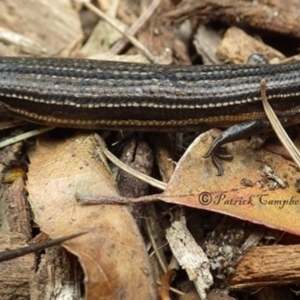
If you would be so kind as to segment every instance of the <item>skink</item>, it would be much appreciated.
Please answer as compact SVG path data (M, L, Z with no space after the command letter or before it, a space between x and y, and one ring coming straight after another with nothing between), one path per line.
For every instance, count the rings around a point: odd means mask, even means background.
M267 83L267 98L284 126L300 123L300 62L277 65L247 65L239 66L233 65L211 66L178 66L146 65L116 62L53 58L35 58L1 57L0 62L0 102L14 115L29 121L51 126L96 129L159 131L193 131L205 124L211 127L230 127L217 139L208 151L208 155L223 144L270 128L262 106L260 92L260 81L264 78Z

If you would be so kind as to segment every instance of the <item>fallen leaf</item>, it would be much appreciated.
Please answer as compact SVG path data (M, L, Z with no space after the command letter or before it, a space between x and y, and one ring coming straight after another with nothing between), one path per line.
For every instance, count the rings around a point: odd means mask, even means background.
M300 194L296 193L295 184L300 175L291 162L286 160L282 157L268 152L262 149L258 150L251 149L248 141L244 140L228 144L228 150L233 156L233 161L221 161L225 171L223 176L216 176L217 172L211 160L203 157L212 142L212 137L221 134L216 130L212 130L199 136L192 144L178 163L174 173L164 192L160 195L151 196L164 201L222 213L255 223L300 235L300 219L298 215L300 208ZM269 166L273 173L272 178L267 178L261 171L265 166ZM285 188L279 187L274 178L280 178L287 183ZM245 186L245 182L252 183Z
M79 232L90 232L80 237L66 242L62 245L78 257L85 273L85 300L100 299L155 299L156 295L147 256L144 245L138 230L126 206L110 205L102 205L84 206L79 204L75 199L75 195L79 193L86 194L113 196L118 196L116 185L106 164L102 159L93 136L89 135L80 135L66 141L55 141L48 139L39 139L36 150L30 153L30 162L27 187L29 195L29 199L36 221L42 230L53 239Z

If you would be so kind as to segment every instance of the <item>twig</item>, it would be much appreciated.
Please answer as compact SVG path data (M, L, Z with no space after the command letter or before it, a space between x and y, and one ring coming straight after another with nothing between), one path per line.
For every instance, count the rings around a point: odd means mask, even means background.
M138 19L126 32L127 35L134 36L140 29L149 19L157 8L161 3L161 0L153 0L152 2L147 9ZM123 38L117 42L110 50L110 53L114 54L118 54L126 45L129 42L124 38Z
M132 44L136 47L153 63L157 64L159 63L155 57L150 52L147 48L136 39L134 37L127 34L121 29L118 26L114 20L104 13L99 9L90 3L86 1L82 2L86 8L87 8L96 14L103 19L109 24L116 30L126 37Z
M81 232L64 237L55 239L37 244L33 244L28 246L12 250L11 250L0 252L0 262L11 260L24 255L42 250L53 246L58 245L66 241L80 236L87 233L88 232Z

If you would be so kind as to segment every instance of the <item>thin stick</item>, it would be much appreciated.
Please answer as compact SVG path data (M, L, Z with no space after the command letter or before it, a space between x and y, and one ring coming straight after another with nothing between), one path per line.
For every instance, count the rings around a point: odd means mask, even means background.
M121 169L125 171L131 175L147 183L152 186L157 188L161 190L165 190L166 186L166 184L149 176L148 176L137 171L128 166L121 161L109 151L107 149L102 139L97 135L95 135L95 137L100 146L102 151L109 160Z
M157 8L161 3L161 0L153 0L152 2L147 9L137 20L126 32L126 34L133 36L137 33L140 29L149 19ZM115 54L119 53L126 45L129 42L124 38L123 38L117 42L110 50L110 53Z
M0 252L0 262L11 260L21 256L42 250L53 246L58 245L66 241L80 236L87 233L88 232L82 232L59 238L55 239L37 244L33 244L28 246L12 250L4 251L5 252Z
M5 140L0 143L0 148L6 147L7 146L18 142L34 136L39 135L43 133L54 129L54 127L44 127L42 128L33 130L16 136Z
M126 37L132 44L136 47L153 63L158 64L158 63L157 59L153 56L147 48L136 39L132 36L128 35L122 30L120 29L114 20L100 10L92 4L88 2L84 2L85 7L92 11L107 22L109 24L116 30Z

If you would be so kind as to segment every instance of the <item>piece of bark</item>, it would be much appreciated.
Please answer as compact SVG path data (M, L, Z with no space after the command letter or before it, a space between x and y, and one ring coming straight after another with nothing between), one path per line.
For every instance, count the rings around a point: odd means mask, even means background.
M126 143L121 156L120 160L132 168L142 173L150 176L153 167L154 159L153 151L145 141L137 139L135 136L128 141ZM122 196L127 197L134 198L146 195L149 187L148 184L122 170L119 171L117 178L118 188Z
M0 273L0 292L1 300L22 299L30 299L30 277L33 273L35 264L35 258L34 254L30 254L13 260L1 262ZM0 233L0 251L4 251L10 249L16 249L22 247L26 245L24 241L24 235L19 233Z
M237 266L235 274L232 277L229 282L232 289L242 289L247 288L256 289L271 285L277 285L298 284L300 277L300 245L290 245L288 246L275 245L271 246L267 246L255 247L250 250L245 255Z
M246 64L250 56L254 53L258 53L263 55L267 60L271 62L274 60L278 63L278 61L284 59L285 57L282 53L269 46L265 44L260 40L254 38L247 34L242 30L236 27L232 27L227 30L217 51L217 55L221 60L235 64Z
M26 246L28 241L31 237L30 216L27 203L24 196L24 184L22 179L17 179L8 190L5 186L1 185L1 194L0 221L0 251L19 248ZM35 267L35 258L34 254L23 256L14 260L2 262L0 266L0 294L2 300L11 299L13 294L16 299L30 299L30 279Z
M1 148L0 155L0 177L1 181L7 168L13 165L18 165L20 158L21 150L22 152L23 143L19 142L18 142L2 149Z
M125 147L123 149L122 154L120 159L121 161L135 170L147 175L150 176L152 171L154 160L154 156L153 152L148 143L142 140L135 137L132 137L130 140L126 141ZM126 197L135 198L147 195L149 189L149 185L141 180L127 173L126 171L120 170L118 174L116 179L118 186L119 191L122 196ZM138 227L141 228L142 215L144 211L144 204L129 204L129 209L134 218L137 223Z
M186 271L189 278L193 282L198 293L201 299L206 299L206 291L210 288L214 281L212 276L210 272L210 266L209 261L206 255L200 246L196 242L188 230L183 221L176 221L166 230L166 238L173 253L181 267Z
M174 171L176 164L175 166L174 157L174 152L172 149L172 143L170 135L169 135L165 133L152 133L149 135L151 143L153 146L155 150L155 156L157 164L159 169L160 175L162 177L162 181L167 183L170 179Z
M24 183L22 179L20 178L14 181L14 182L8 190L7 198L6 203L7 210L6 211L8 215L7 219L8 225L10 229L10 232L23 234L26 242L30 240L32 236L31 233L31 225L30 227L31 218L29 209L29 205L25 197Z
M275 32L295 37L300 37L300 26L299 22L300 14L300 2L296 0L289 0L285 1L277 0L273 0L266 2L262 0L258 1L236 0L206 0L202 1L188 0L189 1L184 1L172 11L166 14L166 16L173 20L181 21L192 16L196 16L200 22L207 23L211 21L221 21L228 24L233 24L273 32Z
M81 299L81 284L83 276L83 273L77 258L72 255L59 245L45 250L45 253L40 257L38 266L30 285L30 300L37 300L42 299L46 300L67 299Z
M203 64L209 65L214 64L220 64L220 61L217 55L217 51L218 47L221 42L221 37L219 33L215 30L206 26L202 25L200 25L197 30L197 32L195 36L194 37L194 45L198 54L202 56Z

